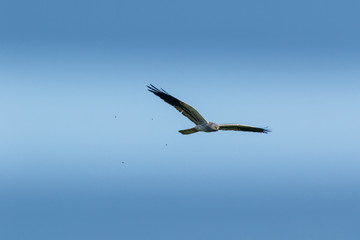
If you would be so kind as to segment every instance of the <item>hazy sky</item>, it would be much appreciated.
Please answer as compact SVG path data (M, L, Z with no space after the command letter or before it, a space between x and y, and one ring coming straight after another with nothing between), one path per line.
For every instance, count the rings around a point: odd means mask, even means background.
M360 56L359 1L87 1L1 1L0 7L0 239L294 239L358 239L360 215L360 155L359 150ZM270 134L232 132L202 133L186 136L179 134L178 130L192 127L192 123L173 108L146 90L146 85L151 83L162 88L198 109L210 121L221 123L243 123L272 129Z

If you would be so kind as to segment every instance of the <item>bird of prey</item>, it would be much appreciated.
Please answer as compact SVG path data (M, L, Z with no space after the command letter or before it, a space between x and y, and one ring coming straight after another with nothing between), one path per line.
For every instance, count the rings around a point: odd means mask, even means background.
M172 96L164 90L160 88L160 90L151 84L147 86L149 91L153 93L169 104L176 108L176 109L196 125L195 127L189 129L179 130L180 133L186 135L195 133L200 131L205 132L215 132L219 130L247 131L250 132L267 133L271 131L269 129L263 128L254 127L245 125L235 124L218 124L211 122L207 121L196 109L184 102Z

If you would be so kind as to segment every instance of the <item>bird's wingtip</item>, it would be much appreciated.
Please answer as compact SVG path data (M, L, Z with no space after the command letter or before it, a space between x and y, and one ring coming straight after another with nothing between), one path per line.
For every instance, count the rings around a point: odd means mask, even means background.
M263 133L267 134L271 132L273 132L267 127L263 129Z
M147 90L153 93L159 92L159 91L154 85L150 84L148 85L146 85L148 89Z

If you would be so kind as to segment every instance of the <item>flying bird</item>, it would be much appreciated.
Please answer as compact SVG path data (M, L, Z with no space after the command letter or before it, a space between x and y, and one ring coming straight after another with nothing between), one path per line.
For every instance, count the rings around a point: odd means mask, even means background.
M200 131L205 132L215 132L219 130L247 131L250 132L267 133L271 131L267 129L238 124L218 124L211 122L207 121L196 109L184 102L172 96L163 89L159 89L154 86L151 83L150 86L147 86L149 91L153 93L169 104L176 108L177 110L191 121L197 126L189 129L179 130L180 133L186 135L195 133Z

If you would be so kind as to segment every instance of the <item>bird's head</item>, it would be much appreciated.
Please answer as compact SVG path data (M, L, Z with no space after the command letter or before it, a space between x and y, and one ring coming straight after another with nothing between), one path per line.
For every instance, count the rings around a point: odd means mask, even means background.
M215 131L218 131L219 129L219 125L215 123L211 122L209 124L211 128Z

